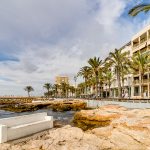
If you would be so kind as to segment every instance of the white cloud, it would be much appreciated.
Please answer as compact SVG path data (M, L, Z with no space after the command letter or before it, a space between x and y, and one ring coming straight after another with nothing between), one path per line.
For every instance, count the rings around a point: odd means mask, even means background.
M125 6L126 8L127 0L125 3L125 0L113 0L113 2L110 2L110 0L100 0L100 9L98 15L97 13L97 17L96 17L99 23L100 24L108 26L112 26L117 20L124 11Z
M94 1L86 0L43 0L11 0L13 1L3 0L0 4L0 52L4 53L8 53L17 57L21 61L17 62L0 62L1 75L10 79L13 81L1 81L0 88L1 94L14 94L21 95L26 94L23 89L24 86L32 84L35 89L35 94L42 94L43 90L42 86L46 82L54 82L56 75L68 75L72 78L79 68L86 64L87 59L94 56L99 56L103 59L107 55L109 51L126 43L139 28L143 24L142 22L136 27L138 20L135 20L133 24L130 23L128 19L124 17L120 18L126 7L129 2L128 0L92 0Z

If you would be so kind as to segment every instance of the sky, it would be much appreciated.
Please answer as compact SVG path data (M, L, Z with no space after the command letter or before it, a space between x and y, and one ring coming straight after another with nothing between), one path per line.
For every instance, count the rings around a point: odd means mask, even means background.
M23 88L28 85L32 85L35 91L32 95L40 95L44 93L43 84L48 82L53 83L55 82L55 76L60 75L66 75L70 77L70 81L73 85L73 77L81 67L87 64L87 60L95 56L99 57L103 59L107 56L109 52L114 50L115 48L119 48L130 41L131 37L141 29L150 24L150 13L145 14L143 13L134 18L128 16L129 9L138 4L143 2L142 0L86 0L10 0L0 0L0 95L18 95L16 96L27 95ZM144 0L144 2L149 2L148 0Z

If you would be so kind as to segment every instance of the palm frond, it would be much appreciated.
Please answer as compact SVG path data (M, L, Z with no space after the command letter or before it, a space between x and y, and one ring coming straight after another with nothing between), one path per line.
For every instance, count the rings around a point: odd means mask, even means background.
M139 5L138 5L132 8L128 13L128 14L132 16L136 16L138 14L143 11L143 12L147 13L150 9L150 4L141 4Z

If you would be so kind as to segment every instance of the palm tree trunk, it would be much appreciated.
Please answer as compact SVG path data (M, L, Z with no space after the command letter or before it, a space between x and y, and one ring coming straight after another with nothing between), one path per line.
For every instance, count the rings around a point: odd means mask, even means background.
M109 81L109 98L110 96L110 86L111 86Z
M85 79L85 93L87 97L87 79Z
M55 96L57 99L57 91L56 89Z
M123 94L123 92L124 88L125 90L124 83L124 77L122 77L122 90L121 88Z
M141 96L143 99L143 93L144 95L143 90L143 76L145 76L141 74Z
M30 92L28 90L28 97L30 97Z
M100 98L102 98L102 87L101 89L102 85L101 87L101 82L99 82L99 87L98 87Z
M107 84L106 87L106 99L108 97L107 92Z
M75 85L75 98L77 98L77 90Z
M103 86L99 86L101 87L101 98L103 98L103 95L104 91ZM102 84L101 83L101 85L102 85Z
M122 89L121 91L121 85L120 74L119 70L117 70L117 74L118 86L118 98L122 98L122 91L121 93Z
M50 93L48 88L48 99L50 95L49 96Z
M96 76L96 98L98 98L98 76Z
M68 90L66 89L65 93L65 97L68 98Z

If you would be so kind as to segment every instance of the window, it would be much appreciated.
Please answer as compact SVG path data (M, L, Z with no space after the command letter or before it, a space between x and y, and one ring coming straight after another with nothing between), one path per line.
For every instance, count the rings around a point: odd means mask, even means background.
M139 96L139 85L138 87L134 87L134 96Z

